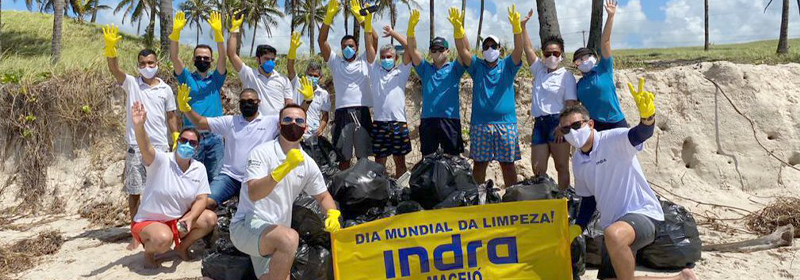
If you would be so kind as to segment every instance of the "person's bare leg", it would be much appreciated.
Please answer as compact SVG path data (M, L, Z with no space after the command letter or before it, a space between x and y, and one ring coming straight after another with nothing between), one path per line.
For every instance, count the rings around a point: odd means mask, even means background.
M506 187L514 186L517 182L517 175L514 162L501 162L500 164L503 176L504 182Z
M204 210L199 217L192 222L192 228L188 234L181 239L181 244L174 249L181 259L186 260L190 260L188 250L193 244L213 230L217 221L217 217L215 213L209 210Z
M404 155L393 155L393 159L395 164L396 170L394 178L397 179L407 172L407 168L406 164L405 157Z
M288 279L299 242L299 234L293 229L278 225L271 229L264 232L260 238L260 245L259 252L263 255L271 255L268 273L260 276L258 280L283 280Z
M206 209L212 210L216 210L217 206L217 202L213 199L209 197L209 198L206 199Z
M160 254L168 251L173 241L173 237L171 229L167 225L160 223L152 223L144 228L140 234L141 239L145 249L144 256L144 267L148 269L157 268L161 266L155 260L155 254Z
M130 218L132 222L138 210L138 208L140 195L129 195L128 199ZM139 241L132 237L130 242L126 247L127 250L134 250L138 248L140 244Z
M380 164L385 167L386 167L387 157L377 157L376 155L375 159L375 163L376 162Z
M570 155L570 147L568 143L549 143L549 150L552 155L558 175L558 185L560 190L565 190L569 187L570 183L569 159Z
M550 153L550 151L547 144L539 144L531 147L531 162L534 175L546 175L548 166L548 162Z
M489 162L481 162L475 161L473 164L473 177L477 184L481 184L485 183L485 180L486 170L488 166Z
M666 280L698 280L691 269L685 269L679 274L673 276L663 277L650 277L648 276L634 277L635 265L636 267L635 258L630 246L635 240L635 231L628 223L619 221L613 224L605 230L604 235L605 244L607 249L617 277L614 279L627 280L655 280L659 279Z

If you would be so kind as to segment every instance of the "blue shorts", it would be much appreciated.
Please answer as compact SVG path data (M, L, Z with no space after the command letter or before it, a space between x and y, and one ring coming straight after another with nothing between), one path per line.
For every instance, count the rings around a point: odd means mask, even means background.
M228 175L222 173L217 176L213 180L210 185L211 193L208 197L212 199L219 205L239 194L241 186L241 182L234 179Z
M411 141L409 135L409 131L407 123L403 122L388 122L374 121L372 125L372 138L373 152L377 158L381 158L391 156L403 156L411 152Z
M532 134L532 145L534 146L544 144L552 143L556 141L555 132L559 125L559 114L552 114L550 115L536 117Z
M470 158L477 162L485 162L496 161L504 163L513 162L521 159L521 152L519 146L519 136L516 122L506 124L475 124L471 125L470 134Z

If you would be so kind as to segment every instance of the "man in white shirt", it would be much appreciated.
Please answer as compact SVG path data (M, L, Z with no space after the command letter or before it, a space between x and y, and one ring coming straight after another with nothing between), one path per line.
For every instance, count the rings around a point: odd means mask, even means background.
M290 81L275 70L276 64L276 56L277 52L275 48L269 45L258 45L256 49L256 60L258 64L257 70L245 65L240 57L236 52L237 48L237 37L243 20L239 14L238 18L233 18L231 25L227 53L230 61L234 68L239 74L243 88L250 88L256 90L261 101L259 107L259 111L262 115L269 116L276 116L281 108L285 105L293 102L293 91Z
M339 1L329 1L318 40L322 57L327 63L332 73L335 92L335 104L333 138L333 144L339 151L341 155L339 167L342 170L349 168L354 148L357 158L364 158L372 154L372 146L368 144L370 136L356 133L360 126L368 135L372 125L372 119L369 109L373 104L370 84L369 69L370 65L366 58L366 54L358 55L358 43L355 37L348 35L344 36L340 42L342 53L342 57L333 52L327 38L334 17L339 11ZM361 9L358 1L351 1L351 7L354 17L362 24L366 18L360 14ZM356 129L352 131L343 129L347 125L352 123L356 124ZM373 33L374 42L377 43L377 34Z
M330 98L329 92L319 85L322 74L321 65L315 61L310 61L305 71L305 77L310 80L313 88L313 92L312 99L307 99L303 94L301 90L301 80L296 74L295 64L297 48L301 45L300 34L296 32L292 35L289 52L287 58L287 74L292 83L294 91L294 103L302 106L306 110L307 116L307 129L303 139L307 139L312 136L322 137L329 120L329 113L331 109Z
M175 113L176 108L174 96L171 88L162 80L156 76L159 64L157 57L154 51L147 49L140 51L137 56L140 76L135 78L123 72L118 62L116 44L122 39L118 34L118 29L112 25L108 25L103 29L105 45L104 54L107 59L109 70L126 94L126 114L127 118L126 137L128 144L125 163L124 176L124 189L128 196L130 218L135 217L139 206L140 196L144 188L146 177L146 170L142 162L142 156L135 137L131 111L134 102L141 102L149 113L147 121L144 126L154 147L163 152L169 151L168 132L172 132L172 141L174 146L179 133L178 126L178 117ZM132 240L127 248L131 249L138 247L136 240Z
M179 88L178 97L178 107L191 122L197 125L198 129L210 131L215 134L221 135L225 140L224 151L225 156L221 171L211 182L211 193L207 201L207 208L212 209L235 196L239 195L242 181L245 175L245 166L249 152L259 145L268 141L274 140L277 135L277 116L264 116L258 112L259 101L257 92L252 89L244 89L239 95L239 106L241 115L206 118L195 112L189 104L189 90L183 85Z
M643 148L643 144L654 132L655 114L654 95L643 90L645 79L640 79L639 91L634 91L633 86L629 84L641 116L641 123L633 128L619 128L597 132L594 128L594 123L590 118L589 112L581 105L570 105L560 112L559 128L565 139L578 150L573 156L573 165L576 194L583 197L595 196L600 217L600 225L604 229L605 249L610 258L613 269L607 263L602 265L598 273L598 279L615 278L625 280L634 279L636 251L648 245L654 241L658 226L662 225L664 218L663 211L657 198L649 186L636 156ZM635 277L635 279L696 279L691 269L684 269L680 274L666 278Z
M394 177L398 178L408 171L404 156L411 152L411 142L407 123L405 105L405 90L412 68L410 52L404 53L401 65L395 65L398 59L393 45L388 44L381 47L379 55L380 61L376 61L376 51L372 42L374 31L372 27L372 14L368 14L365 20L365 25L367 52L367 60L371 65L369 69L373 99L374 120L372 128L373 150L377 162L385 166L387 157L392 155L396 168ZM407 44L406 38L388 26L384 26L384 37L392 37L407 50Z
M250 153L246 168L246 176L243 184L237 211L231 223L231 241L237 249L251 256L252 263L257 276L261 279L281 280L288 279L299 241L299 234L291 228L292 206L295 199L303 192L313 196L327 213L324 230L331 232L337 231L340 227L339 219L340 213L336 208L335 202L328 192L320 170L313 160L303 160L308 156L299 146L306 128L305 113L300 105L290 104L280 111L280 135L277 140L269 141L257 147Z
M188 250L192 244L212 231L216 224L217 217L214 212L205 209L206 197L210 193L205 166L201 163L192 159L201 139L199 132L193 128L188 128L179 133L179 144L174 153L163 152L154 148L146 130L146 124L149 120L145 105L137 100L132 107L131 117L136 140L141 150L143 165L147 168L148 176L141 204L130 228L133 238L144 245L145 268L155 268L159 266L155 259L155 254L166 253L175 242L174 250L184 260L189 260Z

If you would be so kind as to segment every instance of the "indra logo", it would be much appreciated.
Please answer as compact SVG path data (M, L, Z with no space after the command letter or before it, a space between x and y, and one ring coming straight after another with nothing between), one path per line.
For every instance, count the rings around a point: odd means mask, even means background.
M460 234L454 234L452 237L452 243L448 243L437 246L433 251L433 256L434 260L433 264L435 269L441 272L455 270L462 270L466 268L474 268L478 267L478 262L477 253L478 249L484 246L483 241L479 240L468 242L466 246L466 261L464 258L464 254L462 246L462 239ZM386 279L392 279L397 278L395 264L395 255L399 259L400 273L400 277L410 277L411 273L410 256L415 256L419 261L420 273L429 273L431 269L429 254L425 247L416 247L401 248L396 251L389 250L383 252L384 257L385 273ZM519 263L516 237L500 237L489 240L486 245L486 252L491 263L496 265L511 264ZM455 255L452 263L445 263L443 255L451 252ZM507 255L503 256L498 256L498 248L502 246L506 248Z

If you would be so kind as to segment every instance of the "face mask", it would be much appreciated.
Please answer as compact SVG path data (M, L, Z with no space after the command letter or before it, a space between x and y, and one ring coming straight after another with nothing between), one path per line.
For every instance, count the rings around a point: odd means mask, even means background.
M272 73L276 65L274 60L269 60L265 62L261 65L261 66L265 73L270 74Z
M242 114L245 118L248 118L254 116L258 111L259 106L255 102L251 102L247 101L249 102L240 102L239 104L240 110Z
M189 159L193 156L195 152L195 148L188 143L178 144L177 153L178 157L182 158L183 159Z
M198 71L199 72L204 73L210 68L211 62L209 61L205 61L195 60L194 63L194 65Z
M571 129L569 134L564 135L565 140L569 143L574 147L579 149L583 147L586 143L591 135L592 129L587 125L577 130Z
M155 76L158 71L158 66L154 66L156 67L150 67L138 68L138 70L143 77L147 79L151 79Z
M487 62L491 63L496 62L500 55L500 51L497 49L489 48L483 52L484 58Z
M319 77L309 76L312 83L312 85L315 89L318 85L320 77L319 79Z
M394 67L395 63L394 59L383 59L382 58L381 63L382 68L388 71L392 70Z
M559 64L561 61L561 56L555 57L557 56L552 55L552 56L546 58L545 60L545 64L547 68L553 70L558 68Z
M347 46L343 51L344 58L348 60L353 58L355 56L356 52L354 49L349 46Z
M593 56L586 60L584 60L580 63L582 64L579 64L578 68L581 72L586 73L590 72L594 67L596 63L596 58Z
M296 123L286 124L287 125L281 124L280 129L281 136L290 142L296 142L300 140L305 132L305 127L298 126Z
M447 56L444 52L441 52L433 54L433 58L434 62L438 64L442 64L446 62L447 58Z

